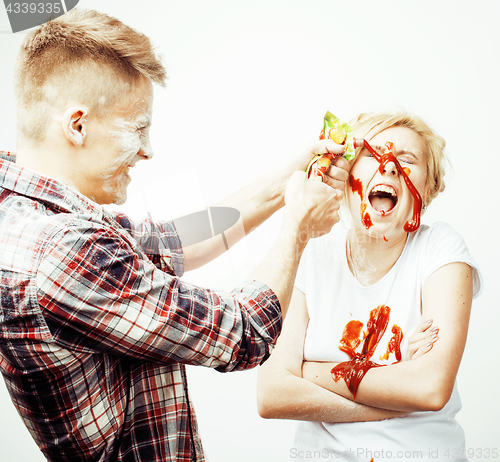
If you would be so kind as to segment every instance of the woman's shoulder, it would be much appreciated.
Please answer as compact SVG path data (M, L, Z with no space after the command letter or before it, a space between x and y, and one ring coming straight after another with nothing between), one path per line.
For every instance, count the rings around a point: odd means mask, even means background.
M467 246L461 235L451 226L444 222L438 222L431 225L422 225L414 234L411 239L410 248L408 254L408 259L413 262L421 262L421 267L425 276L423 280L439 268L449 263L458 262L462 262L467 264L473 269L474 287L474 295L478 294L482 285L482 278L477 264L471 255Z
M425 224L421 225L418 230L413 233L413 239L416 243L425 241L427 244L431 242L438 242L443 240L450 239L459 241L463 241L461 235L451 226L445 222L436 222L429 225Z
M442 232L456 232L452 226L445 222L441 221L437 222L435 222L431 224L422 224L417 231L417 233Z
M418 230L411 234L408 244L409 249L412 254L426 255L424 258L433 260L442 257L446 255L467 254L468 250L464 240L460 234L451 226L447 223L443 222L437 222L429 225L425 224L420 226Z

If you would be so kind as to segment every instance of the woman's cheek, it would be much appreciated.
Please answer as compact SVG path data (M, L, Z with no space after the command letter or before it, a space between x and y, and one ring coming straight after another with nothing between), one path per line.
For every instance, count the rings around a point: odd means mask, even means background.
M421 174L419 175L415 175L412 179L412 176L409 176L410 179L419 192L421 196L422 196L425 190L427 181L427 175L423 175Z

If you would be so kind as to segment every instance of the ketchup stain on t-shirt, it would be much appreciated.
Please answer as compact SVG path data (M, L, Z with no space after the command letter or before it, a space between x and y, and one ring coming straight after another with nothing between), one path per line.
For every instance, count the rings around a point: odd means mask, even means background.
M340 363L331 370L332 376L335 381L343 378L355 401L358 388L361 381L370 368L383 366L370 360L371 359L387 328L391 311L389 307L385 305L381 305L371 311L369 320L367 324L367 331L363 333L363 338L361 338L363 323L356 320L349 321L345 326L340 343L339 349L347 354L352 358L348 361ZM396 358L397 362L401 361L401 355L400 346L403 336L401 328L394 323L392 330L393 335L388 344L386 352L380 359L388 359L391 352L394 353ZM355 351L363 340L363 345L360 353Z

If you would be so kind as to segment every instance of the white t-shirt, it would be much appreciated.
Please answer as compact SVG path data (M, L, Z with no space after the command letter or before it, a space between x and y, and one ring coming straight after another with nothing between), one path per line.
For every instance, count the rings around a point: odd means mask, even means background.
M392 352L387 360L379 359L386 352L388 343L392 336L391 328L395 324L401 327L404 336L401 345L402 360L406 360L409 337L421 321L421 294L426 279L437 269L451 262L464 262L473 268L473 296L479 295L482 283L481 275L461 236L446 223L437 223L431 226L423 225L415 232L409 235L404 250L395 265L381 280L370 286L362 286L349 270L346 254L347 229L337 224L330 234L310 241L302 258L295 284L306 296L310 319L303 353L306 360L340 362L350 360L349 356L338 349L345 325L352 320L361 321L366 329L370 311L380 305L386 305L391 309L388 326L371 360L380 364L391 364L397 360ZM467 460L463 453L465 443L464 432L454 418L462 405L455 385L451 399L443 409L437 412L415 412L404 417L372 422L338 423L300 422L290 456L293 460L326 460L375 461L400 459L421 461L425 460L455 462Z

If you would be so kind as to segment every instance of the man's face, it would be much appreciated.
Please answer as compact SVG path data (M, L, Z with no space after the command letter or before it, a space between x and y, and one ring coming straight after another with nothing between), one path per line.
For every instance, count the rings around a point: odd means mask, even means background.
M87 156L84 160L85 166L80 171L81 184L77 188L85 195L100 204L123 204L127 197L127 187L131 180L128 172L139 160L150 159L153 155L150 143L149 132L152 116L153 90L150 82L143 80L133 85L128 85L123 97L112 109L108 110L109 116L98 119L90 117L87 124L86 148Z

